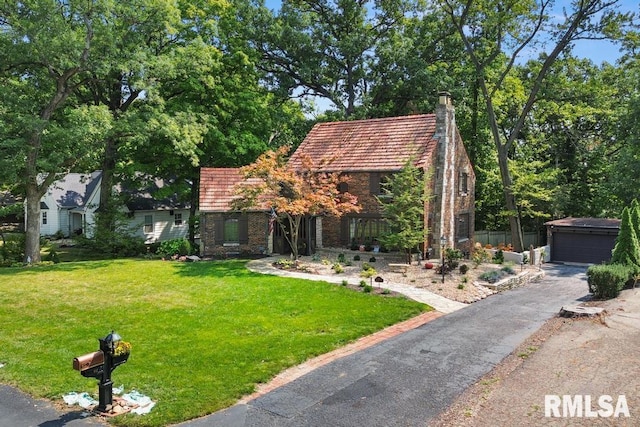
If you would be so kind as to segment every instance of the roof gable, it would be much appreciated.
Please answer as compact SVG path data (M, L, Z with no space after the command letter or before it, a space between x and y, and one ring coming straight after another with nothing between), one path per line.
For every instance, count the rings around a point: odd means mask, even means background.
M95 171L90 174L74 173L69 173L59 180L55 181L49 188L48 193L49 197L61 208L71 208L69 209L84 207L90 196L99 184L102 175L101 171Z
M302 166L302 158L307 155L318 168L321 164L320 170L352 172L357 171L396 171L401 169L409 159L415 159L417 165L425 165L436 149L437 141L434 136L436 131L436 114L421 114L408 116L350 121L320 123L315 125L302 143L289 160L289 165L297 169Z

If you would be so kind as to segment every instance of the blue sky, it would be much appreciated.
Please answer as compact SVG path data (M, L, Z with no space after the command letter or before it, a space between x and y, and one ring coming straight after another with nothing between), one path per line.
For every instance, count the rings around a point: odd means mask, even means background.
M579 57L589 58L598 64L605 61L613 64L619 58L620 54L618 46L606 41L584 41L576 45L574 49L574 54ZM638 0L619 0L619 11L630 11L640 13L640 8ZM269 9L278 10L282 0L265 0L265 4ZM562 5L571 3L567 0L557 0L558 10L561 10Z

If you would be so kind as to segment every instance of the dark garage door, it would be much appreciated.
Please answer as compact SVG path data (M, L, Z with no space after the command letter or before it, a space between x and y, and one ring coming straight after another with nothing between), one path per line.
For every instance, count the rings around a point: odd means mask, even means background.
M553 262L564 262L593 263L597 264L611 259L611 252L615 244L616 235L572 232L563 232L557 231L553 233L552 241L551 256Z

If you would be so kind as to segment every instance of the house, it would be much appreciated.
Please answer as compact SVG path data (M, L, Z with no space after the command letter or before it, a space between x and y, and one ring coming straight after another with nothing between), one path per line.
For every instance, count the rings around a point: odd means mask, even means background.
M91 236L90 228L95 222L94 216L100 199L100 180L101 172L97 171L89 174L70 173L53 183L40 201L41 217L40 232L41 236L51 236L58 235L66 237L86 233Z
M92 238L95 224L95 215L99 209L101 180L102 174L100 170L88 174L70 173L52 184L41 200L41 224L40 235L45 236L60 235L66 237L81 234ZM189 205L178 201L175 196L158 198L154 195L166 185L163 180L154 180L142 190L130 190L117 185L116 190L123 196L125 201L121 209L127 219L125 226L133 236L144 238L146 243L150 243L186 237L188 232Z
M469 255L473 247L475 174L455 123L455 114L450 94L442 92L435 113L386 118L322 123L316 124L290 158L288 165L293 169L301 169L303 156L309 156L315 165L322 165L321 171L349 174L350 180L342 189L357 196L362 209L360 213L346 215L340 218L325 217L307 218L302 227L300 239L305 242L306 253L312 253L316 247L350 247L354 245L373 244L386 228L381 207L375 196L382 195L382 183L392 174L401 170L408 160L412 160L431 177L426 184L432 197L424 206L425 223L428 228L428 240L422 248L433 256L440 256L440 237L446 238L447 247L456 247ZM230 207L234 188L242 179L237 169L202 168L200 185L201 249L204 256L218 255L228 253L286 253L288 248L281 237L283 231L272 223L268 206L260 206L250 212L233 212Z
M550 248L550 262L591 263L597 264L610 261L620 227L621 219L594 218L565 218L549 221L544 224L547 228L547 241Z

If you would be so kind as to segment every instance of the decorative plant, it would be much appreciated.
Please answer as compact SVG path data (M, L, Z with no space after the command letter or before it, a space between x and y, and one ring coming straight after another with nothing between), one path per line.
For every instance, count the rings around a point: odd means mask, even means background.
M119 341L114 350L114 356L120 356L128 354L130 354L131 350L131 346L132 347L130 343L125 341Z

